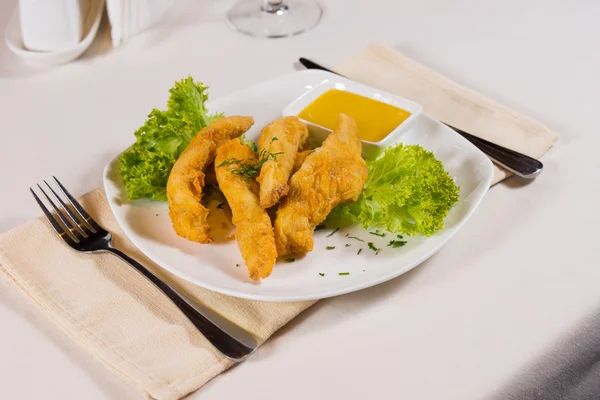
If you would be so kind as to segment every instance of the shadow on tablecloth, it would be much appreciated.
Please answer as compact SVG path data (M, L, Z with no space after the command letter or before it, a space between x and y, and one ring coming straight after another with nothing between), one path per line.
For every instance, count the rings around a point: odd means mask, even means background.
M556 343L551 350L534 363L510 378L510 383L496 392L490 399L495 400L521 400L525 399L556 400L575 400L600 399L600 309L594 312L591 317L578 324L578 330Z

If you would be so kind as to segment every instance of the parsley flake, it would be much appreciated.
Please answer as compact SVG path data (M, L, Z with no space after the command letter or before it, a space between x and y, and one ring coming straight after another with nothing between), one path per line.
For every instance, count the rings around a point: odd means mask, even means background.
M359 241L363 242L365 241L357 237L349 235L350 234L346 234L346 237L352 239L358 240Z
M369 232L370 234L382 237L385 237L386 235L385 233L375 232Z
M373 243L374 242L368 242L368 246L371 250L375 251L376 256L377 255L381 249L375 247Z
M336 233L336 232L340 230L340 228L338 227L328 235L325 237L329 237Z
M407 243L406 241L398 240L392 240L388 243L388 247L389 246L393 248L397 248L403 246Z

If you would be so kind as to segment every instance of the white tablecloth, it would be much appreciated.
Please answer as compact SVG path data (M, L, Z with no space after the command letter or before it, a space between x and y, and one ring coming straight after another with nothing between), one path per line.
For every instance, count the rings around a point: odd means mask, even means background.
M27 188L54 173L78 195L101 185L101 170L106 163L132 141L132 134L152 107L161 107L173 82L188 74L210 85L213 98L291 70L300 55L333 66L376 40L386 40L408 55L489 96L539 120L561 134L559 143L542 159L547 169L534 181L525 185L514 178L492 189L465 228L435 256L406 275L376 287L318 303L277 334L248 361L222 375L189 398L301 399L362 398L460 399L481 398L595 398L600 374L592 368L600 359L600 261L597 254L600 198L598 112L600 108L600 23L600 1L517 0L448 2L443 0L401 1L324 0L325 17L316 29L295 38L265 41L249 38L228 29L223 18L232 1L180 1L160 25L112 51L106 33L82 59L63 67L41 71L22 68L4 46L0 51L0 184L0 233L40 214ZM78 348L4 280L0 278L0 321L2 328L0 374L3 398L34 398L137 399L139 393ZM0 3L0 28L6 25L15 0Z

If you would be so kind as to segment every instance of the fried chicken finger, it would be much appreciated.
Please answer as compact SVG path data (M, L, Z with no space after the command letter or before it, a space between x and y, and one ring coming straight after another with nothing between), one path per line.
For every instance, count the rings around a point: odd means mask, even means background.
M250 167L255 166L258 161L258 155L248 146L237 139L232 139L218 148L215 162L216 174L219 187L225 196L232 212L232 221L236 228L235 236L243 258L248 269L249 277L254 280L268 277L272 272L277 256L272 224L266 210L260 206L258 196L258 185L252 176L243 174Z
M229 139L239 137L253 125L254 121L252 117L238 116L232 116L219 119L199 131L182 153L174 165L170 173L167 184L167 195L169 207L169 214L174 229L178 235L192 241L203 243L208 243L212 242L209 232L209 226L207 222L208 210L201 204L202 194L205 183L205 169L214 159L217 147Z
M269 208L276 204L289 191L288 181L294 165L299 148L304 145L308 137L308 129L297 117L291 116L277 119L273 121L263 128L258 142L258 146L261 152L267 152L265 156L269 156L260 169L260 173L257 179L260 185L260 193L259 191L260 205L264 208Z

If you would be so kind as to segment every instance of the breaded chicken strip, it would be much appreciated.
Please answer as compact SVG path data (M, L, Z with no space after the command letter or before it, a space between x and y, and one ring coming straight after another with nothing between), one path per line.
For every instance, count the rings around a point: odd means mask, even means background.
M167 195L169 207L169 214L174 229L178 235L192 241L203 243L208 243L212 242L209 232L209 226L207 222L208 210L201 204L202 192L205 182L205 169L214 159L217 147L230 139L238 137L248 130L254 123L253 117L239 116L232 116L219 119L199 131L179 157L171 170L167 184Z
M307 157L313 150L305 150L301 152L298 152L295 160L291 175L295 174L301 167Z
M258 185L254 179L242 172L245 166L254 166L258 161L258 155L248 146L237 139L232 139L218 148L215 162L217 179L219 187L225 196L232 212L232 221L236 228L235 236L242 255L249 271L249 277L254 280L268 277L272 272L277 256L272 224L266 210L260 206L258 196Z
M273 121L263 128L258 143L259 150L274 154L262 166L257 180L260 185L260 205L264 208L269 208L276 204L289 191L288 181L292 171L298 150L306 141L308 137L308 129L297 117L291 116L277 119Z
M353 118L345 114L339 114L336 129L326 138L322 145L307 156L301 167L290 179L290 189L288 195L280 202L275 222L275 239L279 258L290 254L310 252L313 248L313 232L315 227L324 221L333 208L341 202L348 201L356 201L366 181L368 173L365 160L361 156L361 144L356 123Z

